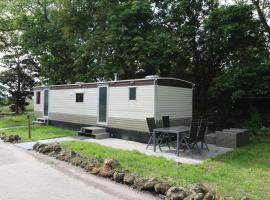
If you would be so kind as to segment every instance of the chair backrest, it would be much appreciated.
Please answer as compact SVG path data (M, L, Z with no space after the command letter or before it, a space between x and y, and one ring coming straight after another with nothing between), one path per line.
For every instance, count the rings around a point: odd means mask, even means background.
M205 137L205 135L207 127L207 120L203 119L202 119L199 127L198 134L198 138L200 139Z
M190 127L189 137L193 139L196 139L198 135L198 128L199 124L198 121L192 121Z
M157 128L155 121L155 118L146 118L147 123L148 127L150 133L153 133L153 130Z
M170 126L170 120L169 116L162 116L162 122L163 128L171 127Z

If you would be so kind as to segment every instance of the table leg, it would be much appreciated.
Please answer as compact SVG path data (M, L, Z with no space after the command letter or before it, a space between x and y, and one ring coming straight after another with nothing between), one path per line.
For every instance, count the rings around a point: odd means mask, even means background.
M153 131L153 151L156 152L156 133L157 132Z
M177 133L177 147L176 152L177 150L177 155L179 158L179 142L180 144L179 139L179 133Z

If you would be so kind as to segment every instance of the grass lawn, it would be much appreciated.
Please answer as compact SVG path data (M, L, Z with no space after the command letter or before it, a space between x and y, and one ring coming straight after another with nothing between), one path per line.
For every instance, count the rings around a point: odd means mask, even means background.
M231 196L235 198L239 198L246 195L255 200L263 200L270 199L270 142L261 142L257 140L252 140L251 144L248 146L206 161L202 164L198 165L191 165L185 164L179 165L173 161L169 161L162 157L148 156L135 151L129 151L119 150L92 143L79 141L65 142L63 144L72 150L80 152L85 155L95 156L99 158L111 157L120 161L122 167L143 176L150 177L157 177L164 180L184 186L189 187L194 183L201 182L216 190L220 194Z
M12 127L17 126L27 126L27 114L22 114L18 115L12 114L14 115L8 115L4 117L0 118L0 128ZM33 114L31 113L29 113L31 117L31 122L33 119Z
M8 106L1 106L0 104L0 114L7 114L12 113L9 108Z
M41 126L37 125L39 126L32 126L32 139L28 139L28 128L18 128L1 131L1 132L5 132L8 135L14 134L18 134L22 139L24 141L33 141L43 139L54 138L58 137L71 136L78 135L75 131L59 128L51 126ZM27 126L27 114L23 114L19 115L10 115L0 118L0 129L2 128L18 126ZM31 117L31 121L34 119L33 114L29 113Z
M22 139L24 141L34 141L42 139L54 138L58 137L71 136L77 135L77 133L75 131L59 128L51 126L43 126L39 125L41 126L36 126L32 127L32 139L29 139L28 136L28 129L26 128L21 128L11 129L3 131L4 132L8 135L15 134L19 135Z

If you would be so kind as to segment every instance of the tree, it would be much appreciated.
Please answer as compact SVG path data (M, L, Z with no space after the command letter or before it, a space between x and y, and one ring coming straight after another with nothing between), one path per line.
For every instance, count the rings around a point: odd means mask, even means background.
M5 54L1 60L2 65L6 70L0 73L0 82L6 89L9 98L12 103L14 103L14 110L16 113L23 112L25 109L26 101L27 97L31 97L32 93L31 90L35 82L34 78L37 77L38 71L38 65L33 57L28 53L23 50L20 45L20 33L14 33L13 35L9 34L9 38L7 40L7 44L3 50Z
M219 72L215 76L209 92L211 98L212 110L217 111L217 115L222 117L221 121L226 123L230 126L236 126L234 123L246 119L251 118L252 113L257 112L264 112L262 104L267 111L267 105L266 101L269 94L270 67L269 62L269 52L267 48L267 44L263 28L258 20L253 18L253 11L252 7L244 4L240 4L230 6L222 7L212 12L206 22L206 27L209 33L205 40L208 40L208 52L205 56L206 59L215 58L215 60L220 60L219 64L220 68ZM216 51L211 50L216 49Z

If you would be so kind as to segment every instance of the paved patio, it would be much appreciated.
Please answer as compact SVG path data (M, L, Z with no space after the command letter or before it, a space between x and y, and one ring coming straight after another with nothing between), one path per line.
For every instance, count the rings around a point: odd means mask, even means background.
M106 146L118 149L131 150L135 150L148 155L159 156L165 157L165 158L173 160L180 163L191 164L199 164L203 162L204 160L223 154L232 150L232 149L228 148L218 147L214 145L208 145L208 146L210 150L208 153L206 150L202 151L202 152L201 156L199 153L195 152L192 154L188 152L180 152L180 156L178 157L177 158L175 150L170 150L166 147L162 147L162 151L161 153L158 147L156 152L153 152L153 148L151 145L146 151L146 144L130 141L120 139L112 138L105 139L101 140L91 139L92 138L84 140L85 141L92 142L100 144Z
M130 141L119 139L113 138L101 139L99 140L86 137L79 136L67 137L51 139L37 141L35 142L30 142L17 144L15 145L24 148L30 150L36 142L43 143L51 143L69 141L80 141L91 142L118 149L129 150L135 150L148 155L159 156L165 157L165 158L173 160L180 163L191 164L200 164L205 160L227 152L233 150L229 148L218 147L214 145L208 145L210 150L208 153L205 149L200 156L200 154L196 152L192 154L188 152L180 152L180 157L176 157L175 150L170 150L164 146L161 153L157 147L157 152L153 152L153 148L151 145L146 151L146 144Z

